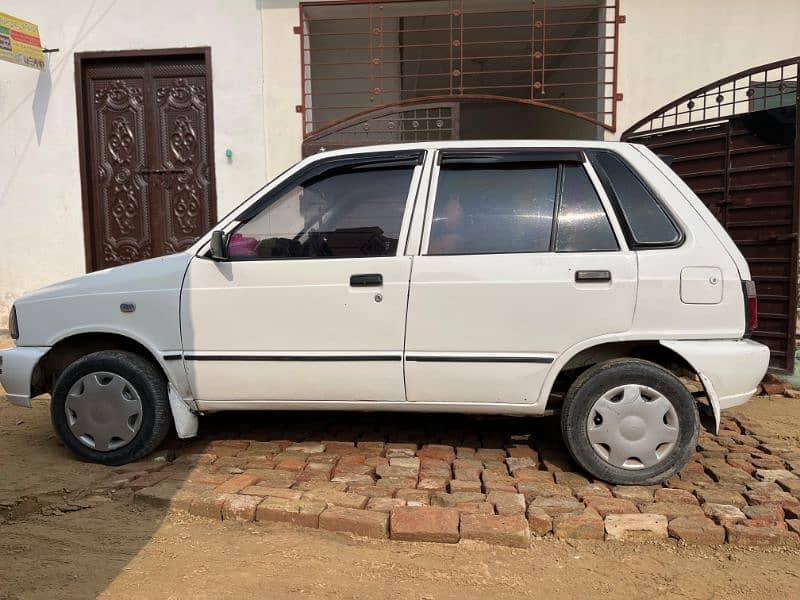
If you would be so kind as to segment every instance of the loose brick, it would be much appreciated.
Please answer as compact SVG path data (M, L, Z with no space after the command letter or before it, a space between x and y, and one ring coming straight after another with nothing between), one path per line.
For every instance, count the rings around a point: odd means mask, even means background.
M430 458L444 461L448 463L452 463L456 457L453 447L440 445L425 445L422 449L417 452L417 456L421 459L426 458Z
M405 500L397 498L375 497L370 498L366 506L367 510L390 513L395 508L405 506L406 504Z
M488 494L486 499L488 503L494 504L498 515L524 515L526 510L526 504L524 495L518 493L504 492L492 492Z
M597 483L593 483L580 487L574 488L574 494L579 500L583 500L588 497L602 497L611 498L612 496L610 489L604 485Z
M417 484L417 489L433 491L442 491L446 490L449 482L449 478L443 477L427 477L423 478L420 478Z
M377 476L384 478L384 477L409 478L416 478L419 472L419 466L413 467L408 467L397 465L382 465L377 467L375 471Z
M597 512L590 507L581 512L577 513L558 514L553 518L553 532L557 538L568 539L586 539L603 540L605 529L603 520Z
M532 482L520 481L517 485L517 490L525 496L526 502L530 503L537 498L542 497L572 497L572 492L569 487L553 483L530 481Z
M796 545L798 539L796 535L783 528L777 527L751 527L741 524L726 526L727 538L728 543L735 546L775 546Z
M655 491L654 499L657 502L684 503L689 504L698 505L699 501L693 494L688 491L680 489L660 488Z
M460 531L462 539L470 539L488 543L514 547L524 548L530 546L530 531L528 521L521 515L494 515L462 514Z
M640 514L610 514L605 519L606 539L620 540L660 539L668 537L668 520L664 515L656 514Z
M611 514L627 514L638 513L639 511L635 504L629 500L621 498L617 498L601 496L587 496L582 499L587 507L593 508L604 518Z
M792 472L784 469L756 469L755 474L756 478L763 481L777 482L779 480L796 479L800 481Z
M783 525L784 517L784 510L780 505L766 504L764 505L748 506L743 508L742 512L746 515L748 519L762 525Z
M583 487L589 484L588 479L578 473L566 471L554 472L554 475L556 483L567 486L573 489Z
M256 522L283 522L308 527L317 528L319 524L319 516L326 508L326 503L304 499L290 499L267 497L256 507Z
M782 506L793 506L799 503L798 499L786 492L782 491L776 491L771 488L760 488L758 489L752 489L744 493L745 497L751 505L772 504L778 504Z
M527 512L528 522L533 533L541 538L552 531L552 518L543 509L529 505Z
M381 539L386 539L389 535L388 530L389 515L383 512L337 507L329 507L320 515L319 528L334 531L345 532L360 536Z
M431 492L427 490L407 489L398 489L395 494L395 497L403 499L410 505L430 505Z
M477 503L485 502L486 497L483 493L477 492L459 492L453 493L437 492L433 492L430 497L430 502L432 506L454 507L460 504Z
M459 513L454 508L432 507L399 507L391 511L391 538L399 540L456 543L459 538Z
M538 466L538 459L531 457L510 457L505 460L509 471L513 474L517 471L524 468L531 468L536 469Z
M350 485L346 488L348 492L368 497L369 498L382 497L386 498L393 497L395 493L395 489L380 487L373 485L365 485L357 484L355 485Z
M704 513L720 526L732 525L746 519L746 515L736 506L711 503L707 503L703 505Z
M284 488L277 488L259 485L255 485L243 489L239 494L265 497L269 496L274 497L292 499L297 499L301 497L303 493L303 491Z
M355 509L361 509L365 507L368 501L367 497L346 492L331 490L319 489L306 492L303 497L309 500L323 502L327 505Z
M223 504L222 509L222 516L223 520L232 520L244 522L250 522L255 520L256 507L263 501L262 497L236 494L228 497Z
M691 517L693 516L700 517L704 516L703 510L699 506L690 504L670 502L657 502L648 504L640 504L639 508L643 513L658 514L664 515L670 520L680 517Z
M234 494L239 492L245 488L255 484L261 479L257 476L244 473L246 474L235 475L222 484L218 486L215 491L220 494Z
M654 488L643 486L617 486L612 489L613 497L629 500L635 503L652 502L654 497Z
M468 481L455 479L448 482L448 489L450 493L467 492L480 493L482 488L481 481Z
M558 515L579 512L583 511L584 507L582 503L571 497L561 496L550 497L542 496L535 499L531 505L535 507L543 510L552 517Z
M743 495L735 491L722 489L700 489L695 492L698 498L701 502L706 503L735 506L740 508L747 506L747 502Z
M724 543L726 535L724 527L716 524L711 519L704 517L680 517L669 521L669 535L688 544L709 545L719 545Z
M191 502L189 508L189 512L194 515L216 520L222 520L222 508L225 502L232 494L221 494L215 491L206 493L202 494L194 498Z

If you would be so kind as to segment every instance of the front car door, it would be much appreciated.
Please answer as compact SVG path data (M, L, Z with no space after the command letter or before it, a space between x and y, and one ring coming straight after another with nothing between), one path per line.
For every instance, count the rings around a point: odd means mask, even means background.
M385 152L321 159L280 183L226 226L228 261L215 261L204 255L195 256L187 271L181 298L181 322L185 363L194 397L199 403L223 401L405 401L402 359L411 257L404 256L406 231L421 175L424 151Z
M429 402L536 404L542 383L554 359L572 345L593 337L627 330L631 326L636 298L637 266L635 253L628 250L604 193L598 193L598 180L582 151L565 149L515 149L492 150L450 149L439 152L419 256L415 257L407 318L406 385L408 401Z

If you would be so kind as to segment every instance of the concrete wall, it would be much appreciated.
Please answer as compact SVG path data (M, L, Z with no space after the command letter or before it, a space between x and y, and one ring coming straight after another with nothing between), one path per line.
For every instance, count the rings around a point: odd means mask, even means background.
M74 53L84 51L208 46L212 48L215 148L220 216L265 182L266 174L261 13L256 0L135 0L127 2L112 0L3 0L2 11L38 24L43 45L61 50L49 55L49 67L43 72L0 61L0 322L4 319L11 301L22 293L85 272L85 265L74 74ZM294 42L292 56L297 55L297 41L289 29L288 37ZM233 151L232 161L225 158L226 147Z
M619 89L624 95L624 100L618 104L618 130L616 134L607 134L607 139L616 139L624 130L644 116L688 92L739 71L767 63L800 55L800 0L772 0L759 2L751 0L620 0L621 12L628 22L620 26L619 47Z

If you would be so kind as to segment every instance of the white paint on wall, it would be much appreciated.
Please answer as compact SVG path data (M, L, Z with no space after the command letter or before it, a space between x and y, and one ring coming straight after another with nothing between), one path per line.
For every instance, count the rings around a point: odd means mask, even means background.
M0 315L4 315L15 297L44 285L85 273L84 238L79 164L74 64L74 52L211 46L218 212L223 216L266 180L264 130L263 67L259 3L255 0L136 0L130 3L113 0L37 0L4 0L1 10L38 24L43 45L61 50L49 55L49 67L42 73L9 63L0 63L0 271ZM234 153L230 162L224 155L228 147Z

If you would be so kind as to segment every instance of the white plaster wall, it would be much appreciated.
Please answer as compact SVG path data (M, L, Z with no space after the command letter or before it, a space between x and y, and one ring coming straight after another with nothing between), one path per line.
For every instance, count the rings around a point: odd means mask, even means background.
M618 103L618 128L616 134L608 134L608 139L616 139L624 130L649 113L699 87L748 68L800 55L800 0L620 0L621 14L625 14L627 23L620 25L619 44L619 91L624 94L624 100Z
M49 56L49 68L42 72L0 61L0 328L13 298L41 286L84 273L85 265L74 75L74 52L86 51L211 46L214 107L215 158L217 171L218 213L223 215L266 181L263 79L265 72L262 55L260 10L258 0L69 0L3 0L2 11L38 24L43 45L61 50ZM233 151L232 161L225 158L226 147Z

